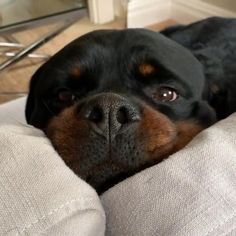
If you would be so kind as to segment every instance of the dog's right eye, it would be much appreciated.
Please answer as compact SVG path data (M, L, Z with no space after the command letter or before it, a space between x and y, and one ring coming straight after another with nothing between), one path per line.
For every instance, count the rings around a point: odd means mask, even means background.
M163 102L172 102L178 99L179 97L179 96L176 91L172 88L168 87L164 86L166 87L161 87L157 89L157 90L152 96L155 100Z
M75 98L74 94L72 93L73 92L67 89L61 89L57 91L57 99L61 102L66 103L73 102Z

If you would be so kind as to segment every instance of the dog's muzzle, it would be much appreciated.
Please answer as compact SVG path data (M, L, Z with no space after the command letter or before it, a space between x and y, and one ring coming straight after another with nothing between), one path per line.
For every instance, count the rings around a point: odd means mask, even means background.
M62 111L59 115L52 118L47 127L46 133L57 151L71 169L82 178L92 185L100 193L122 180L147 167L159 161L169 153L172 148L177 136L176 128L172 121L166 116L151 107L144 104L136 98L132 97L126 97L116 93L109 92L107 93L99 93L75 104Z

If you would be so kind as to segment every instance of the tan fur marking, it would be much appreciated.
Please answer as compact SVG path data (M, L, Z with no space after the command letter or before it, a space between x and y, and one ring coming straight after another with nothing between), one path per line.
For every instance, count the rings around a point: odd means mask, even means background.
M156 163L160 162L165 158L178 151L188 144L193 138L195 136L205 128L196 122L191 120L178 122L172 122L168 117L161 113L149 107L145 107L143 113L143 118L139 128L142 135L139 136L139 139L145 139L145 149L148 154L148 158Z
M87 127L84 121L78 121L76 114L76 107L71 107L66 109L60 114L56 117L55 117L50 121L48 126L46 130L45 129L46 134L51 141L55 148L58 152L67 165L76 172L79 172L79 161L77 158L78 154L76 150L77 142L86 140L87 134Z
M143 118L140 124L139 128L139 132L138 139L140 139L143 144L144 141L144 147L145 151L148 155L149 160L157 162L161 161L170 151L172 149L177 133L174 123L165 115L155 110L150 107L146 106L143 111Z
M155 71L156 73L156 68L152 65L147 63L143 63L139 65L139 71L143 76L147 76L153 74Z
M71 74L77 77L80 77L81 76L81 72L80 68L76 67L72 69Z
M211 91L215 94L217 94L220 90L220 89L216 84L212 84L210 87Z
M182 122L177 122L176 125L178 132L178 136L175 144L173 149L173 153L178 151L188 144L197 134L201 132L204 128L203 126L199 124L194 121L180 121Z

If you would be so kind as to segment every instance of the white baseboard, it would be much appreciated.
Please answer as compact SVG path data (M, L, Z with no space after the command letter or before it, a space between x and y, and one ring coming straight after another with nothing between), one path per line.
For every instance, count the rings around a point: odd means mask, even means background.
M129 28L142 27L166 20L170 18L171 8L171 0L133 0L128 3L127 16L127 27Z
M101 24L106 23L110 21L114 20L114 8L113 1L107 0L88 0L88 4L90 20L94 23L97 24Z
M189 23L209 17L213 16L230 17L236 17L236 13L231 12L223 9L204 2L198 1L200 0L191 0L185 1L187 0L172 0L171 13L171 18L175 20L180 23L184 24Z
M119 18L126 18L127 14L127 9L128 1L126 0L113 0L114 5L114 9L115 15L116 16Z
M164 21L168 19L173 19L180 23L184 24L189 23L209 17L213 16L232 17L236 17L236 13L228 11L223 9L201 1L197 0L132 0L128 2L127 17L127 27L130 28L139 27L143 27Z

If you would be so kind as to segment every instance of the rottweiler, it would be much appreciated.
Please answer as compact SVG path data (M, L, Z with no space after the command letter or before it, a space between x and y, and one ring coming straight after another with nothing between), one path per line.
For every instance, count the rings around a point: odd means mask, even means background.
M94 187L100 194L120 181L144 169L161 161L182 148L195 136L204 129L229 115L236 110L236 19L210 18L199 22L185 26L177 26L169 28L159 33L144 29L102 30L91 32L73 41L53 56L35 72L32 78L26 108L26 118L28 123L43 130L67 165L78 175Z

